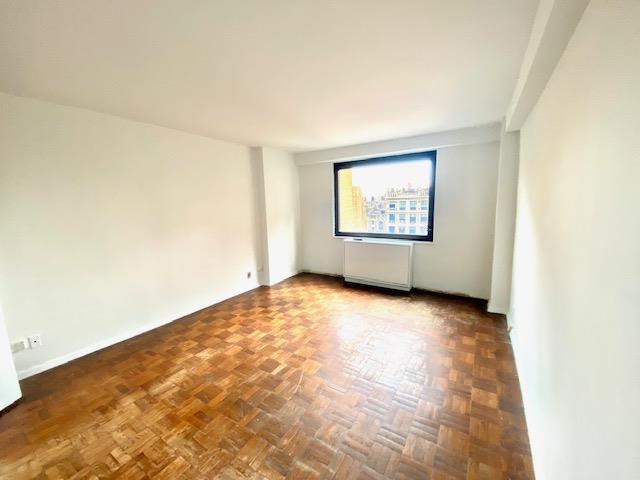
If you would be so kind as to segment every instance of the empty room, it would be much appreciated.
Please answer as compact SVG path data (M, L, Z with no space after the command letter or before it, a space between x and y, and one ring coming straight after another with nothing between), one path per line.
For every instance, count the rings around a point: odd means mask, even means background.
M0 0L0 479L475 480L640 480L640 0Z

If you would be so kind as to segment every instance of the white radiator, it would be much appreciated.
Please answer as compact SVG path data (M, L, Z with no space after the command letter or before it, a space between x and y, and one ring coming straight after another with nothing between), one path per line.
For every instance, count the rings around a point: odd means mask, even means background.
M346 281L409 291L412 285L412 254L413 244L408 242L368 239L359 240L353 239L344 239L344 277Z

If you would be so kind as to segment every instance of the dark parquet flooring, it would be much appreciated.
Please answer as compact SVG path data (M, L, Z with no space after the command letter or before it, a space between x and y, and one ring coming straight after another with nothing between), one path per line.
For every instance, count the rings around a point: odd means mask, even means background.
M0 478L259 479L532 479L533 475L521 396L511 347L503 317L485 313L483 302L427 293L403 294L347 285L335 278L302 274L271 288L262 287L160 328L23 381L24 400L0 416Z

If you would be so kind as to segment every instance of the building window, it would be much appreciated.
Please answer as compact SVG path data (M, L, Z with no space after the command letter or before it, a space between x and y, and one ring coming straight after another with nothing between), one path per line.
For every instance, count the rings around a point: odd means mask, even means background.
M436 151L431 151L396 156L372 158L363 160L334 163L334 232L336 236L392 238L428 241L433 241L433 219L436 163ZM418 234L416 228L397 229L392 225L386 225L386 233L379 219L384 220L386 212L388 223L396 223L396 211L407 211L407 205L410 212L415 212L420 205L420 228ZM409 224L417 224L417 213L409 213ZM407 224L406 213L399 213L399 223Z
M398 231L400 234L404 234L405 232L405 228L404 226L400 226Z

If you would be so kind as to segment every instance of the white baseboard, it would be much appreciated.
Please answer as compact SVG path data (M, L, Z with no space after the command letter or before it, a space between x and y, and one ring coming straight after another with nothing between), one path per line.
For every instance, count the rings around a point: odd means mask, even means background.
M272 282L267 285L269 286L273 286L298 274L301 273L299 270L292 270L288 272L275 278Z
M411 286L393 284L389 283L381 282L373 280L363 279L356 277L352 277L346 276L344 278L346 282L355 283L384 288L403 291L407 292L411 290Z
M303 269L302 268L301 273L306 273L329 276L342 278L344 276L343 275L339 273L329 272L319 271L315 270Z
M412 290L420 291L430 293L449 295L457 297L461 297L465 298L481 300L487 300L486 298L474 295L468 293L450 290L445 290L418 285L413 285Z
M494 304L490 302L489 302L487 306L487 311L491 313L502 314L507 315L509 308L501 305Z
M171 319L164 319L160 321L146 324L111 337L94 343L61 356L56 357L39 364L20 370L17 373L20 380L24 379L53 368L81 357L144 333L177 320L173 318Z
M417 285L413 284L411 290L416 290L426 292L449 295L460 297L465 297L473 299L486 300L488 299L486 297L478 296L466 293L454 291L443 290L422 285ZM340 278L345 278L342 273L328 272L316 270L306 269L301 269L299 273L307 273L328 276ZM371 284L374 286L381 286L377 285ZM501 312L494 312L497 313L503 313Z
M185 317L201 310L220 303L233 297L257 288L260 285L256 284L247 289L234 292L227 296L220 298L214 299L206 305L194 309L176 317L167 318L145 324L91 344L84 347L68 353L48 360L42 363L25 368L17 371L18 379L21 380L53 368L94 352L121 342Z

